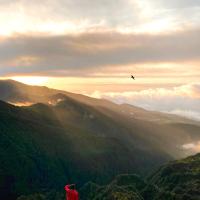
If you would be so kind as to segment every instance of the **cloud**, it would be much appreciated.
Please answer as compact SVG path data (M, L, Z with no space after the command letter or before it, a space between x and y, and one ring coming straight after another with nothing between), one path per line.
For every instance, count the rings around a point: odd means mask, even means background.
M198 141L194 143L189 143L182 145L182 149L189 151L193 154L195 153L199 153L200 151L200 141Z
M84 33L75 35L51 36L33 35L18 35L14 37L4 38L0 39L0 76L7 76L10 74L35 74L39 73L42 75L61 75L65 76L79 73L83 75L84 71L80 72L80 70L86 69L98 71L96 67L100 68L104 68L112 66L121 66L132 65L148 63L177 62L182 62L191 61L200 62L200 39L199 41L200 30L181 31L168 34L159 34L155 35L147 34L123 34L116 32L104 31L88 33Z
M80 18L84 18L96 21L104 19L111 23L111 25L113 21L119 22L128 21L128 17L135 17L134 11L136 11L137 5L134 1L126 0L112 0L108 1L104 0L93 0L95 1L87 0L72 0L74 1L68 0L56 0L58 1L50 0L44 0L41 5L41 1L37 0L33 1L25 0L16 0L10 1L2 0L0 3L0 7L12 9L13 8L18 9L18 11L24 11L21 13L27 14L30 16L37 17L37 14L44 16L47 14L46 17L51 18L60 19L79 20ZM37 11L40 11L39 13L34 10L37 8ZM30 8L34 8L33 10ZM42 11L45 13L40 12Z
M155 2L161 5L163 5L163 7L172 8L185 8L196 7L200 7L200 0L176 0L177 1L169 0L155 0Z
M169 112L170 114L174 114L189 118L190 119L192 119L200 121L200 112L198 111L185 110L181 110L175 109L174 110Z
M73 31L73 29L77 31L83 28L84 30L95 26L103 23L105 27L113 28L124 24L124 26L136 23L139 21L138 14L138 7L136 1L124 0L112 0L108 1L104 0L93 0L95 1L87 0L72 0L56 0L58 1L50 0L44 0L41 4L41 1L37 0L33 1L23 0L3 1L0 1L0 21L3 26L5 30L0 30L0 33L11 33L16 32L23 33L32 31L35 32L39 31L43 32L47 31L55 33L58 32ZM60 31L56 30L59 27ZM62 25L61 28L58 24Z
M28 0L14 0L12 1L0 0L0 22L1 26L0 35L14 34L16 32L20 33L35 32L48 32L54 34L59 34L69 32L84 32L91 28L99 28L124 31L138 32L143 31L147 32L172 31L176 29L184 29L185 26L190 26L199 27L200 20L199 19L199 0L194 0L190 1L186 0L169 1L163 0L144 0L140 1L134 0L85 0L84 1L80 0L45 0L41 1L37 0L32 1Z
M109 99L118 103L126 103L142 107L148 110L153 110L176 114L190 118L195 119L200 121L200 83L194 83L190 84L172 88L173 89L166 89L162 88L150 89L139 91L131 92L110 92L102 93L97 91L89 95L98 98L104 98Z

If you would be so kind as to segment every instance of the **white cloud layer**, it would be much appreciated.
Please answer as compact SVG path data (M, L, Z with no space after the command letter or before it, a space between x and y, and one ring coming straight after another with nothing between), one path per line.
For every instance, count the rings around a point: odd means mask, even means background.
M97 91L90 95L91 96L99 98L104 98L109 99L118 103L126 103L142 107L148 110L152 110L165 112L172 113L198 120L200 121L200 83L193 83L191 84L185 85L168 89L160 88L143 90L141 91L137 91L119 92L121 93L115 92L116 93L110 92L102 93Z
M194 143L189 143L182 145L182 147L183 149L191 152L191 154L198 153L200 152L200 141L198 141Z
M136 31L154 32L178 29L181 29L186 26L199 26L200 20L199 16L200 6L199 0L178 0L174 1L170 0L108 0L56 0L45 0L41 1L37 0L32 1L28 0L0 0L0 21L1 27L0 34L3 35L11 34L17 32L23 33L32 31L33 32L48 32L56 34L70 32L85 31L91 28L102 26L105 28L138 32Z

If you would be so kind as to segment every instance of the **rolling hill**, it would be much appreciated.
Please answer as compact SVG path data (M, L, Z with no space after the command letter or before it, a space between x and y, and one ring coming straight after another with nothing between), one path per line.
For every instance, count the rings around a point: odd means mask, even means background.
M118 124L110 118L104 115L91 107L75 102L71 98L61 102L55 106L51 106L39 103L28 107L17 107L4 102L0 102L0 163L0 199L14 199L18 196L43 190L47 190L63 188L63 185L67 182L76 182L79 186L90 180L100 183L104 183L112 179L111 178L120 173L137 173L144 174L167 160L171 158L167 153L135 136L131 135L122 124Z
M118 175L110 184L102 186L89 182L82 187L80 191L82 200L121 200L162 200L200 200L200 154L183 159L175 161L168 163L161 167L146 180L134 174L130 174Z
M79 191L81 200L200 200L200 183L199 179L200 173L200 154L199 154L182 159L170 162L162 166L153 173L147 178L145 179L135 174L125 174L117 175L109 184L105 185L101 185L94 183L90 181L82 186ZM61 200L65 198L64 193L60 192L52 191L54 192L47 192L42 194L37 193L30 195L20 197L16 200L27 200L31 199L36 200Z
M86 96L48 88L39 86L31 86L11 80L0 80L0 100L17 105L29 105L41 103L53 106L60 102L64 101L68 98L71 102L75 102L85 108L90 108L116 122L117 123L123 124L124 129L129 129L125 131L133 133L133 135L139 137L143 141L147 139L149 144L151 141L153 146L159 146L169 153L173 158L178 158L195 153L192 149L184 149L182 145L193 143L200 140L200 136L199 132L200 126L199 122L175 115L161 113L159 112L148 111L128 104L116 104L104 99L97 99ZM92 118L92 113L89 117ZM87 122L81 120L83 123Z
M130 105L119 105L103 99L96 99L81 95L58 90L50 89L46 87L30 86L11 80L0 81L0 125L0 199L16 199L18 196L54 190L60 190L66 182L76 182L79 187L89 181L95 182L99 184L108 183L114 176L124 173L130 174L135 173L145 176L154 169L167 161L175 158L179 158L192 153L186 149L182 148L183 144L192 143L200 140L200 128L199 123L179 116L147 111ZM135 195L134 191L130 191L131 195Z

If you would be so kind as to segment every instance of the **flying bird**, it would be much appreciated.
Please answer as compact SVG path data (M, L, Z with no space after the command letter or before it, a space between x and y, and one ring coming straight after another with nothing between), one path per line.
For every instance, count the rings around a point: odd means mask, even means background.
M135 80L135 78L132 74L131 77L131 78Z

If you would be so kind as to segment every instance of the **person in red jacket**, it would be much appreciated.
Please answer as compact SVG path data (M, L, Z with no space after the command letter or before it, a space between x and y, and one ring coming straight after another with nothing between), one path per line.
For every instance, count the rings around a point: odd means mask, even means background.
M72 185L67 185L65 186L66 194L66 200L78 200L79 199L79 195L77 191L76 189L75 191L75 184L70 184Z

